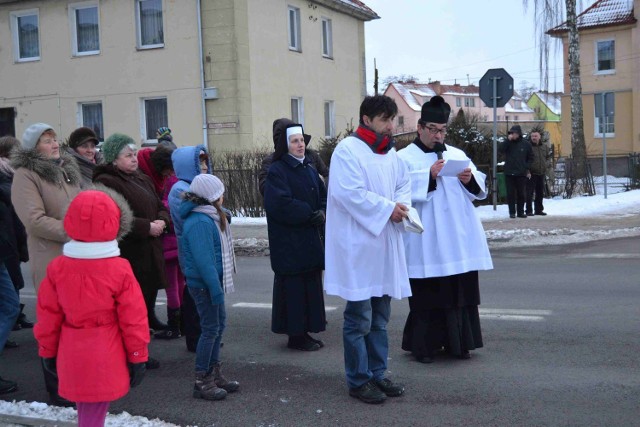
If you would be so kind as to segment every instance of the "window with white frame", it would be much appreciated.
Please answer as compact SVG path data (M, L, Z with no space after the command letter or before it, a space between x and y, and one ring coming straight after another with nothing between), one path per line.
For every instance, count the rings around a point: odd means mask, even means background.
M615 40L600 40L596 42L596 72L601 73L611 73L615 72Z
M301 51L300 22L300 9L292 6L288 6L288 29L289 49L300 52Z
M325 124L324 127L325 137L329 138L333 138L335 135L335 116L334 101L324 101L324 120Z
M462 105L461 99L460 97L456 97L456 107L461 107Z
M12 33L14 52L14 59L18 62L34 61L40 59L39 32L39 14L38 9L33 9L29 10L10 12L10 24Z
M79 104L80 121L81 125L92 129L98 137L99 141L104 141L104 128L102 104L101 102L84 102Z
M303 97L291 97L291 120L295 123L304 125L303 120L304 122L304 114Z
M168 115L167 98L164 97L160 98L148 98L143 100L143 118L145 134L143 136L147 141L151 140L155 140L156 130L161 127L168 127Z
M100 50L99 23L98 1L88 1L69 5L69 15L71 31L72 47L73 55L77 56L98 54Z
M594 114L595 136L600 137L604 136L607 137L615 137L615 95L612 91L606 93L594 94Z
M465 97L464 100L465 107L475 107L475 99L471 97Z
M332 27L332 23L331 19L323 18L322 21L322 41L323 57L333 58L333 46Z
M163 19L162 0L136 0L137 41L138 48L149 48L164 47Z

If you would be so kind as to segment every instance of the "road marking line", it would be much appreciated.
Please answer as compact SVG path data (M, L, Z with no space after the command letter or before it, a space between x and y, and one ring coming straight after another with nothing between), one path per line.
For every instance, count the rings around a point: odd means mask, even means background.
M494 314L517 315L525 315L540 316L551 315L553 311L549 310L523 309L508 309L486 308L480 308L479 310L480 314Z
M260 308L269 309L273 308L271 303L255 303L239 302L241 303L236 303L232 305L232 307L243 308ZM334 306L325 306L325 311L334 311L338 308Z
M480 314L480 317L484 319L502 320L517 321L525 321L540 322L546 320L544 317L540 316L510 315L492 314Z

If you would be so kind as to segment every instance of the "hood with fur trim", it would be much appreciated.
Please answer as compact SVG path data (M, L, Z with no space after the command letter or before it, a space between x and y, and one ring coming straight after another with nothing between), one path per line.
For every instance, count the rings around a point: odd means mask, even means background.
M63 181L73 185L79 185L81 176L79 167L75 159L70 155L62 150L60 152L60 163L46 158L34 149L29 150L19 149L13 152L11 158L11 164L14 169L24 168L34 172L42 179L55 185L60 185Z
M116 239L120 242L132 229L134 216L133 212L125 198L121 194L110 188L100 183L95 183L92 189L106 194L113 199L120 210L120 227Z

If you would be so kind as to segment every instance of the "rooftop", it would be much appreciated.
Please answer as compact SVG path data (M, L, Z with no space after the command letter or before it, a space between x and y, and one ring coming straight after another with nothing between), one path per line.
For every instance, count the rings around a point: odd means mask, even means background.
M561 115L561 99L562 93L556 92L551 92L539 91L534 93L549 109L552 113L557 115Z
M312 0L313 3L317 3L329 8L351 15L361 20L368 21L381 18L370 8L363 2L359 0ZM311 3L309 5L311 8Z
M579 30L590 29L601 27L633 24L637 21L634 15L633 0L597 0L595 3L581 13L577 18L577 25ZM546 32L551 35L560 35L568 31L567 21Z

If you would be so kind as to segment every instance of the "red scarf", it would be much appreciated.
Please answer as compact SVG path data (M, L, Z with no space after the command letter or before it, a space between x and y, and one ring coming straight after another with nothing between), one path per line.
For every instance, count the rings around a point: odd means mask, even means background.
M354 136L366 143L374 153L384 155L395 145L395 141L391 137L377 133L365 125L361 124L354 133Z

